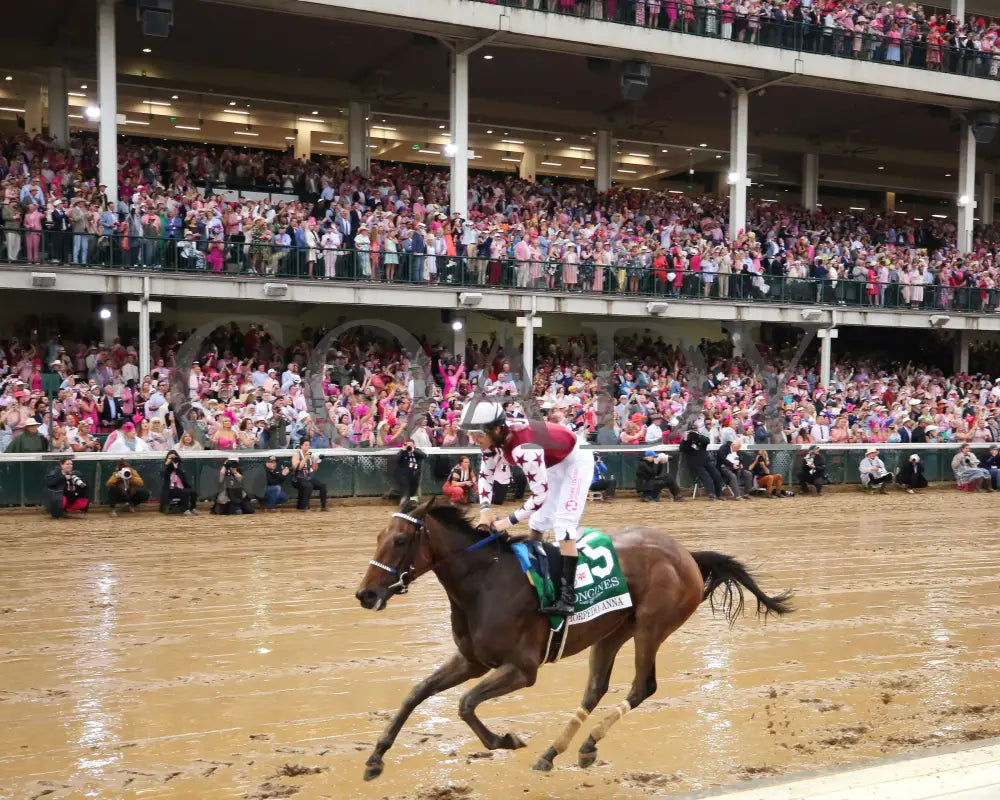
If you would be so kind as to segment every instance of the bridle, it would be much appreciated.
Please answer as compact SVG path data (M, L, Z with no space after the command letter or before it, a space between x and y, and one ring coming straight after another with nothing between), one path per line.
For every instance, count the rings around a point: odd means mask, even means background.
M425 531L424 520L402 512L396 512L391 516L411 523L416 529L415 534L411 536L409 546L397 568L374 559L369 560L370 565L385 571L398 577L397 581L384 589L388 596L407 593L409 585L422 575L439 568L448 563L461 554L477 550L499 539L504 533L495 530L488 536L460 550L455 551L438 561L432 562L425 567L416 570L413 566L415 551L419 544L421 534Z

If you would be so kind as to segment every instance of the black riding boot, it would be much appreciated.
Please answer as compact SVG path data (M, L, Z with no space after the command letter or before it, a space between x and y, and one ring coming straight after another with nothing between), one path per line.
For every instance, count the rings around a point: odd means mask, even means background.
M560 588L560 594L554 605L540 609L539 613L546 615L569 616L573 614L575 609L575 593L574 586L578 555L568 556L562 555L562 572Z

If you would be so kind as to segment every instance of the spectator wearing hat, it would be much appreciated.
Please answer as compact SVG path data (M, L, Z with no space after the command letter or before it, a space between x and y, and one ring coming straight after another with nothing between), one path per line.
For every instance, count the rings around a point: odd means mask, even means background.
M897 474L897 482L908 494L914 494L916 489L922 489L927 487L928 483L924 474L924 466L918 454L912 454L900 467ZM990 449L996 451L996 447Z
M664 488L669 490L675 502L683 499L676 481L671 477L668 471L668 457L666 453L658 453L653 450L646 450L641 459L637 462L635 482L640 501L645 502L660 502L660 495Z
M66 242L67 232L71 225L63 201L57 198L53 202L48 225L49 231L49 256L54 263L60 264L66 261L67 249Z
M126 422L114 437L114 439L107 447L105 452L117 454L140 453L149 452L150 448L147 442L138 436L135 425L131 422Z
M813 445L807 450L802 462L799 474L799 484L802 494L807 494L810 486L815 487L817 495L821 495L827 479L825 468L825 459L818 445Z
M875 447L869 447L859 466L861 485L871 491L877 490L886 494L888 485L892 483L894 477L886 468L884 463L878 456L879 450Z
M48 440L38 432L40 423L35 419L30 417L21 422L17 427L16 434L5 452L9 454L40 453L48 450Z
M125 504L133 513L139 505L148 501L150 497L149 491L145 489L142 477L129 463L126 459L122 458L118 462L114 472L106 482L111 516L117 516L116 505Z
M80 475L74 469L74 463L72 457L66 457L61 459L57 467L49 472L45 479L45 508L53 518L60 518L68 512L87 512L90 502L88 498L89 487Z
M282 483L290 473L289 467L278 467L277 460L274 455L269 455L265 462L265 469L266 485L261 503L265 512L273 512L277 510L277 506L285 504L290 498L282 487Z

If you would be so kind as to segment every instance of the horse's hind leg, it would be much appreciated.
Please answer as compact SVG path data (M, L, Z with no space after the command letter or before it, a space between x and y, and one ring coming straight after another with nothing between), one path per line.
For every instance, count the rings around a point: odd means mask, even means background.
M378 740L373 752L366 763L365 780L372 780L381 774L384 767L382 757L394 742L399 732L414 709L422 702L429 697L485 673L488 668L470 661L460 653L456 654L434 672L414 687L401 706L398 712L387 726Z
M649 636L647 631L644 636L637 633L635 643L635 676L629 693L625 701L620 704L596 726L579 750L578 763L583 768L591 766L597 758L597 743L606 736L609 730L614 724L655 692L656 688L655 671L655 660L660 644L674 629L670 629L660 636Z
M509 733L502 736L493 733L475 714L476 707L484 701L502 696L516 690L533 685L537 674L537 665L520 666L507 662L480 682L461 698L459 706L459 715L473 730L487 749L518 749L526 745L516 734Z
M629 625L592 645L590 653L588 683L581 704L560 735L533 765L533 770L550 771L553 767L554 759L566 750L579 729L604 697L608 689L611 674L616 657L622 646L632 635L633 627Z

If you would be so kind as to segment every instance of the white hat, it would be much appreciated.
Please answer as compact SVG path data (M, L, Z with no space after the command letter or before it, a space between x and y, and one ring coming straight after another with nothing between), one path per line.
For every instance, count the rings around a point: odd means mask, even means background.
M465 407L459 425L460 429L468 432L479 431L495 426L503 422L505 418L505 412L501 403L494 401L478 401Z
M909 456L909 460L916 463L920 461L920 458L918 454L913 454Z
M870 448L866 449L865 454L868 455L872 453L879 453L878 448L874 447L868 447Z

